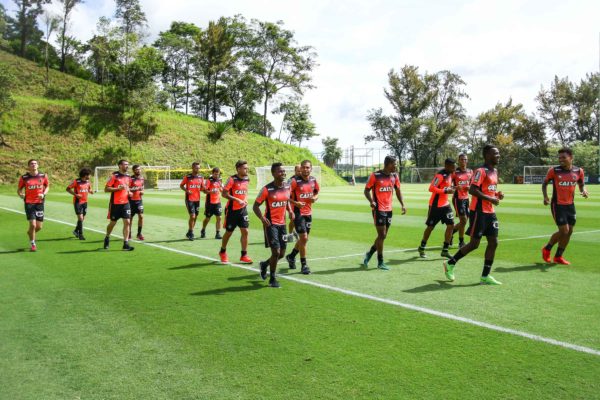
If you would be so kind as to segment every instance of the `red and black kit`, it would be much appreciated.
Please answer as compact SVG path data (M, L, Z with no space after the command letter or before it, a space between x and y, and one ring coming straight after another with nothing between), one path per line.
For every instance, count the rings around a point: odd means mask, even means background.
M291 196L290 185L284 182L281 187L276 186L273 181L262 188L256 200L258 204L266 203L265 218L270 222L270 226L265 229L265 247L284 249L286 248L286 243L283 239L286 234L286 212L289 208L288 202Z

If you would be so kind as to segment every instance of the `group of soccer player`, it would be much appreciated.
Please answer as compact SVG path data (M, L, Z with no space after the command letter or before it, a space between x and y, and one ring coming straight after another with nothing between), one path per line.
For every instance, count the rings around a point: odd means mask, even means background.
M484 165L474 171L468 168L468 156L462 153L458 157L458 163L450 158L445 160L444 168L435 175L429 187L431 193L425 231L417 250L420 257L427 258L426 246L431 233L439 222L446 225L441 255L447 259L443 264L445 275L450 282L455 280L454 272L457 262L477 248L483 236L487 239L482 274L480 280L481 284L496 285L502 284L490 275L498 242L499 225L494 209L505 197L498 189L498 173L496 168L500 159L499 148L487 144L483 149ZM312 163L306 159L296 166L294 176L288 180L282 162L271 165L273 180L260 190L252 209L263 225L265 246L271 249L270 258L260 262L260 276L264 281L269 276L269 287L280 287L276 274L278 262L285 257L290 269L296 269L296 257L300 254L301 274L311 274L306 258L307 245L312 223L312 204L318 200L320 188L316 179L311 175ZM250 264L254 261L248 256L249 218L247 209L249 180L247 161L240 160L235 165L236 173L222 183L220 168L214 167L208 179L201 175L199 162L192 163L191 172L183 178L179 186L185 193L185 203L189 216L186 239L195 240L194 229L200 210L201 194L206 194L205 210L200 237L206 238L206 228L212 216L216 217L215 239L221 239L219 258L222 264L229 263L227 245L236 227L240 230L241 254L239 263ZM542 251L543 260L551 263L551 251L554 245L559 244L552 262L565 265L570 264L563 256L576 222L574 195L576 186L584 198L589 197L584 182L583 170L573 165L573 155L571 149L561 148L558 153L559 166L550 168L542 186L543 205L551 205L551 211L558 228ZM133 176L128 175L129 164L128 160L119 160L118 171L111 174L103 189L110 194L108 217L109 221L104 240L104 250L110 247L110 236L119 219L123 220L123 251L135 250L130 244L132 220L138 214L137 239L143 241L143 199L145 182L140 165L133 165ZM372 246L365 255L363 264L366 268L372 256L377 253L377 269L389 270L383 256L384 243L392 221L394 193L401 204L402 215L406 213L395 157L387 156L382 169L371 174L364 189L364 194L372 210L377 235ZM36 233L42 229L44 217L44 201L49 189L48 177L38 171L38 161L33 159L28 161L28 172L20 177L17 193L25 201L25 212L29 225L28 234L31 244L31 251L36 251ZM93 194L90 179L91 171L85 167L65 190L72 195L77 222L73 233L79 240L85 240L83 226L87 210L88 195ZM226 232L221 236L221 196L226 199L224 228ZM457 232L459 240L458 251L453 255L448 251ZM287 243L297 240L294 248L286 255ZM551 182L553 186L552 200L548 196L547 187ZM459 216L459 224L454 224L454 211ZM464 234L470 236L469 242L465 243ZM290 219L290 225L286 225L286 214ZM452 195L452 207L448 196ZM265 211L260 210L264 203Z

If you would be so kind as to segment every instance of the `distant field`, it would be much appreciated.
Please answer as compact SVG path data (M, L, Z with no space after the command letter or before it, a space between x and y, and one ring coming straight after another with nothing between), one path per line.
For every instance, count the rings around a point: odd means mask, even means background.
M185 239L187 216L180 191L146 193L146 243L135 243L135 252L121 253L119 240L114 237L110 251L101 250L106 218L107 194L93 195L86 223L88 241L78 241L70 235L75 221L70 198L61 187L53 187L46 204L47 223L39 237L37 253L29 253L21 204L12 187L0 187L0 399L133 399L144 398L195 399L304 399L487 398L502 399L541 398L587 399L600 398L600 249L600 186L590 186L591 199L577 199L578 223L565 257L573 263L568 267L543 264L539 251L555 228L537 185L503 185L506 198L497 211L500 222L500 243L492 274L505 285L494 287L478 286L485 244L458 264L455 283L446 282L439 254L443 230L438 226L429 242L429 259L418 259L416 252L424 226L428 195L425 185L403 185L408 213L402 217L397 207L385 251L389 272L359 266L376 233L361 187L326 188L316 204L308 258L313 275L303 276L280 263L282 290L269 289L257 274L258 261L267 257L259 221L252 216L249 255L256 261L252 267L224 266L216 263L220 241L214 240L214 224L209 225L207 239L190 242ZM231 261L239 258L239 233L235 233L228 250ZM529 338L473 325L478 323L533 336ZM469 319L469 323L441 317ZM560 342L556 346L538 339Z

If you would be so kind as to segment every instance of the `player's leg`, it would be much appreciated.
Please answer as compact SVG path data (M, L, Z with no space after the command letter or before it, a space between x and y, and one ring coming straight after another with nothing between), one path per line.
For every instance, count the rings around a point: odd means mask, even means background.
M123 236L124 240L123 245L123 250L130 251L132 251L134 248L129 245L129 237L131 230L132 223L132 219L130 218L123 218Z
M306 257L307 249L307 245L309 238L308 232L299 233L299 239L296 245L299 251L301 263L301 273L307 275L311 273L310 269L308 267Z
M104 239L104 249L108 249L109 247L110 236L118 220L119 219L113 216L115 215L111 215L111 218L107 226L106 231L106 235Z
M558 241L558 245L553 261L554 262L559 264L568 265L571 263L564 259L563 254L570 240L573 231L573 227L569 224L565 224L558 227L559 237Z
M383 220L380 216L378 210L372 210L372 212L374 223L377 233L377 235L372 245L369 250L365 253L365 257L364 257L362 266L366 268L368 267L368 263L372 257L377 251L377 246L379 235L379 231L378 227L384 224Z
M138 223L137 234L136 236L138 240L144 240L144 238L142 232L144 221L144 217L143 212L139 212L141 213L138 213Z
M300 236L299 240L295 243L294 247L290 253L285 257L288 263L289 269L296 269L295 258L300 252L300 244L302 240L302 234L306 232L306 222L303 216L296 212L294 215L294 219L291 221L294 225L295 230Z
M498 239L496 235L491 235L486 237L487 239L487 245L485 251L484 260L484 264L480 281L481 284L498 285L502 283L493 278L490 274L494 260L496 251L498 244Z
M376 242L375 240L376 245L378 264L377 268L385 270L389 269L385 264L383 260L383 256L384 242L387 236L388 226L384 225L382 226L377 226L377 237Z
M449 252L449 247L452 240L455 225L452 223L447 223L446 228L444 236L443 248L441 254L442 257L445 257L450 258L451 256Z
M420 245L418 248L419 256L422 258L426 258L425 250L427 243L428 240L438 221L434 222L428 219L426 228L425 228Z
M241 235L240 239L241 247L241 251L240 262L249 264L253 261L248 257L247 252L248 244L249 232L248 227L240 227L240 231Z
M222 216L218 215L216 217L216 230L215 239L220 239L222 238L220 233L221 227L221 217Z
M208 205L207 208L205 211L205 217L202 222L201 236L199 237L204 238L206 237L206 228L211 218L208 212Z
M288 233L293 233L295 226L294 221L292 220L290 220L288 224Z
M233 229L227 228L225 233L222 238L221 249L220 247L219 256L222 264L223 263L227 263L229 262L227 253L226 251L229 240L232 235L235 228L235 226L234 225Z

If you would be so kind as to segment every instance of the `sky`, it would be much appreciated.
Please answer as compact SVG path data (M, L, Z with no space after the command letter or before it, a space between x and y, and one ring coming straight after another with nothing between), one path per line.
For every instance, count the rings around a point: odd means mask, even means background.
M305 94L303 101L310 106L319 137L303 144L315 153L322 150L321 138L328 136L339 138L339 147L381 147L381 142L365 145L364 137L371 132L366 117L368 110L381 107L390 110L382 91L387 86L387 74L392 69L398 70L405 65L416 65L422 73L449 70L460 75L466 83L465 90L471 98L464 103L468 114L474 116L512 98L514 103L522 103L529 114L535 112L535 97L542 86L548 88L555 75L577 82L588 73L599 71L600 47L600 1L576 0L572 1L460 0L433 1L421 0L309 0L297 1L243 0L211 1L189 0L140 0L147 17L150 42L174 20L190 22L202 27L222 16L242 15L248 19L255 18L266 21L283 20L287 29L294 31L298 44L313 46L318 56L318 65L313 74L313 83L316 87ZM77 7L72 24L73 33L81 40L89 40L99 17L114 15L114 0L88 0ZM11 0L0 0L10 11L15 9ZM269 116L275 126L280 126L278 117Z

